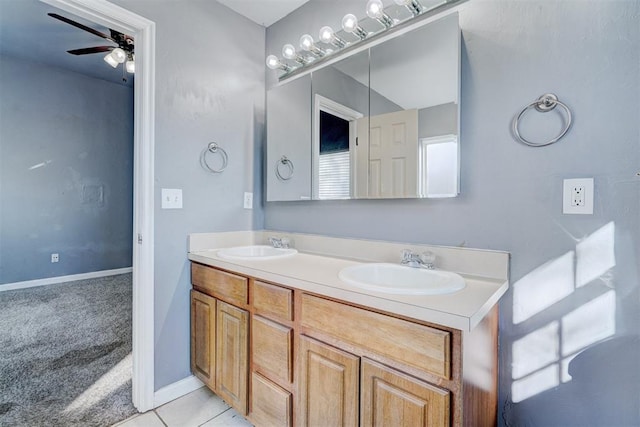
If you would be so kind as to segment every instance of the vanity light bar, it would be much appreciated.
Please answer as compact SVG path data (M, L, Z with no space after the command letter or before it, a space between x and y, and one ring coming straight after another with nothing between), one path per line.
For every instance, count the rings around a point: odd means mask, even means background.
M300 69L314 65L318 61L355 45L375 35L376 36L388 30L398 28L401 19L393 19L386 11L382 0L368 0L366 7L366 14L370 19L378 22L383 27L379 30L369 32L359 25L358 18L352 14L345 15L342 20L342 28L344 32L355 36L356 40L348 41L336 35L330 26L325 26L320 29L318 41L331 46L324 49L316 44L312 36L305 33L299 40L300 52L291 44L284 45L282 52L283 60L274 55L269 55L266 59L267 66L271 69L284 71L279 77L281 79ZM461 3L467 0L445 0L436 6L429 9L424 7L419 0L393 0L397 6L404 6L412 15L408 18L401 21L402 26L420 15L436 13L439 9L447 7L454 3Z

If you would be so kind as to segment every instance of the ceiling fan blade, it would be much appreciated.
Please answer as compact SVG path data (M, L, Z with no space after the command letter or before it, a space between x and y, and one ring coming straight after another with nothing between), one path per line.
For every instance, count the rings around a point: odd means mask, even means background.
M53 13L48 13L48 15L52 17L68 24L74 26L83 30L91 33L99 37L116 42L111 37L101 32L72 20L57 14Z
M95 47L85 48L71 50L67 51L69 53L75 55L83 55L96 53L107 52L112 50L115 48L112 46L99 46Z

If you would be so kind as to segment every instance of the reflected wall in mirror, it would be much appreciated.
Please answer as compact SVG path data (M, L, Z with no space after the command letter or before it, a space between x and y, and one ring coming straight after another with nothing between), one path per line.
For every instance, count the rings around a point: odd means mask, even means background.
M367 189L357 188L358 197L375 198L453 197L459 194L459 140L460 34L457 14L453 14L370 48L370 92L388 100L384 109L377 108L377 104L371 103L370 126L367 157L369 162ZM390 112L387 105L396 105Z
M345 199L352 198L357 179L358 164L356 164L359 135L368 132L368 127L362 119L369 116L369 87L368 83L369 63L369 52L365 51L313 72L312 77L313 107L313 156L313 199Z
M267 93L267 132L268 142L266 171L267 183L267 201L282 201L305 200L311 199L311 120L312 113L311 90L311 76L307 75L270 89Z

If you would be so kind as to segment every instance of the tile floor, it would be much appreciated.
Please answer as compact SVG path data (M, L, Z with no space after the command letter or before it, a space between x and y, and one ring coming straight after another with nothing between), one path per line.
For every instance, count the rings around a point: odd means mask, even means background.
M252 425L207 388L204 387L146 413L136 415L124 421L114 425L113 427L227 427L251 427Z

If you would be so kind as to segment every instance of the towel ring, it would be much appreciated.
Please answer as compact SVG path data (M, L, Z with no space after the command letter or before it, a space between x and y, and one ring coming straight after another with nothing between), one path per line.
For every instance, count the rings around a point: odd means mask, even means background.
M557 95L549 93L541 96L541 97L524 107L513 121L513 132L519 141L529 146L536 147L546 146L554 143L561 139L568 131L572 123L572 115L570 110L567 105L558 100ZM558 104L564 109L566 116L566 123L564 128L558 136L546 142L538 143L533 142L526 139L519 133L519 122L523 115L533 106L538 111L543 113L553 110Z
M228 163L228 157L226 151L220 147L217 143L211 142L202 152L200 158L200 162L202 167L212 173L219 173L223 172L226 168ZM207 153L219 154L222 160L222 165L217 169L211 167L207 161Z
M283 155L276 163L275 169L275 173L278 179L282 181L286 181L291 179L294 174L294 167L293 162ZM285 165L287 168L284 174L280 171L280 165Z

